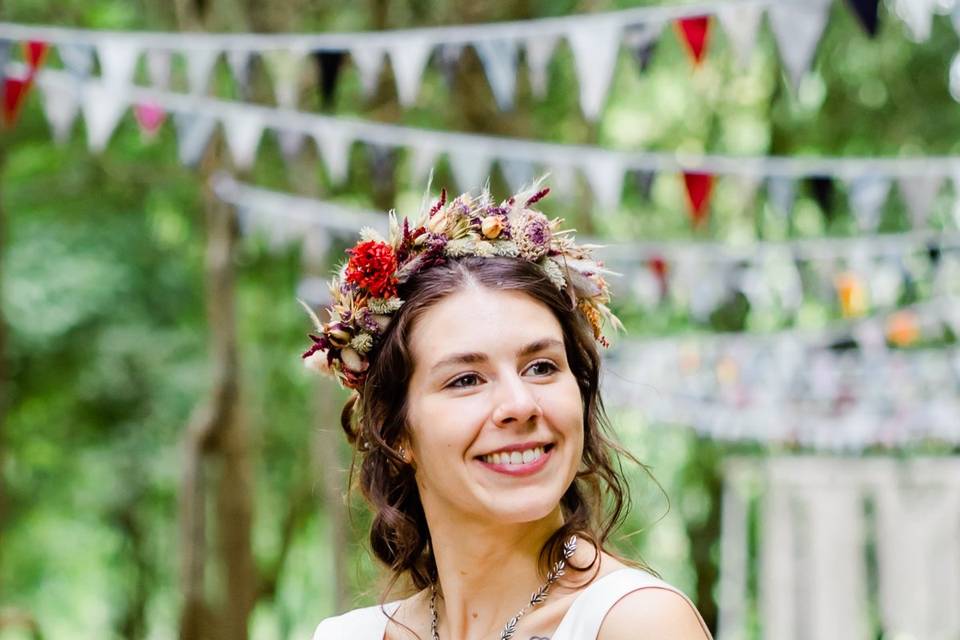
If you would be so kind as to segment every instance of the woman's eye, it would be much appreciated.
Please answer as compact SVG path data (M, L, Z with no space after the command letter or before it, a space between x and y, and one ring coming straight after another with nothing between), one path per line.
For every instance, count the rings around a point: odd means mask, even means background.
M532 364L527 370L536 375L548 375L558 370L558 367L551 362L543 360L545 361L538 361Z
M452 381L448 386L452 388L463 388L473 386L478 383L480 378L477 374L465 374Z

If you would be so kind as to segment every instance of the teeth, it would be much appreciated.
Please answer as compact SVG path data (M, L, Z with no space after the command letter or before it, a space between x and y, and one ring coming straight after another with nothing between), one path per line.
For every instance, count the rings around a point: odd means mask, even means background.
M503 452L486 455L482 457L483 461L493 464L512 465L527 464L540 458L544 453L543 447L538 447L521 452L517 451L511 452Z

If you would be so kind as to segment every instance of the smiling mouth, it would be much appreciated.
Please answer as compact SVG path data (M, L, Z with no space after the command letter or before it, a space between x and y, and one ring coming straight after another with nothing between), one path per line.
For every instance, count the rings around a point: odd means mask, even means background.
M541 458L554 448L554 444L550 443L543 446L535 447L522 451L500 452L478 456L474 459L490 464L508 466L521 466L530 464L535 462Z

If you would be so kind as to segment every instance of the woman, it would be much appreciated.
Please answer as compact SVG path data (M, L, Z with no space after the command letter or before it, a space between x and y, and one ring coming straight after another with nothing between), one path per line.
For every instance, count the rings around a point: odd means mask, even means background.
M687 596L645 571L605 550L605 542L629 503L623 479L615 472L612 453L620 450L603 432L608 428L598 391L600 360L596 342L608 345L602 331L604 322L621 327L607 307L609 295L603 267L566 231L531 207L548 192L533 187L497 206L488 195L441 200L414 224L391 216L389 239L367 228L331 287L334 299L326 324L312 316L318 332L304 358L308 367L331 375L356 392L343 410L342 425L360 457L360 486L375 512L370 538L373 552L392 572L387 594L400 579L408 581L411 596L323 620L313 640L486 639L618 640L652 638L700 640L711 636ZM604 495L614 503L610 513L603 513Z

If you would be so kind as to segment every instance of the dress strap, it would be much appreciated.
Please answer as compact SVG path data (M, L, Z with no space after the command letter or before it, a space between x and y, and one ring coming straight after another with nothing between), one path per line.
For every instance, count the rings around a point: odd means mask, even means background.
M628 594L641 589L654 587L672 591L683 597L694 610L707 638L711 637L709 630L693 604L682 591L645 571L632 568L623 568L612 572L598 579L590 585L576 598L553 635L553 640L595 640L607 614L616 603Z

